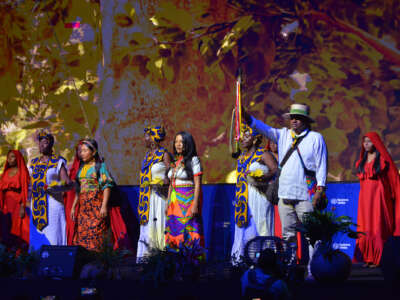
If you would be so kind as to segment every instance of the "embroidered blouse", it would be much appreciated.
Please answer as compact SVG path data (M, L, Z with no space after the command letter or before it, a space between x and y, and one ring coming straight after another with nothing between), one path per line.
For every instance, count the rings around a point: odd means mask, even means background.
M89 163L84 165L80 170L77 175L77 179L80 184L80 191L83 192L97 191L101 190L102 191L108 188L112 188L115 184L114 180L109 173L104 162L101 165L99 172L99 178L97 178L95 164Z
M193 179L188 178L188 174L184 169L183 163L179 164L175 168L171 168L168 173L168 177L171 181L172 179L172 184L177 186L182 185L193 185L194 183ZM198 176L202 175L202 169L199 158L196 156L194 156L191 163L193 172L193 176Z

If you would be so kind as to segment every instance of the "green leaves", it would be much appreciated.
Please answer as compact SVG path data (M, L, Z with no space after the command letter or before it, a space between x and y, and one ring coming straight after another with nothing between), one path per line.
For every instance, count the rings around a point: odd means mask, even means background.
M114 17L114 19L117 25L121 27L129 27L133 25L133 20L128 16L124 14L116 14Z
M387 132L391 142L398 128L393 122L389 130L390 119L386 106L396 101L393 90L399 90L399 70L394 70L385 65L385 61L393 52L385 52L388 42L392 45L398 44L398 36L394 29L400 18L390 1L364 1L361 6L354 1L337 0L311 1L256 1L228 0L229 6L223 8L212 6L211 2L203 2L203 6L192 4L184 8L173 3L163 4L159 7L150 6L152 13L149 19L153 30L143 33L147 37L153 37L154 44L140 39L134 47L144 58L133 67L152 79L152 83L167 94L175 95L177 91L164 83L185 83L178 88L183 100L196 101L200 108L208 98L194 92L204 85L206 90L218 92L208 97L227 106L220 98L235 96L230 82L236 75L239 66L244 70L242 90L243 101L254 114L278 127L284 125L280 116L293 100L310 104L312 116L317 116L319 121L314 125L314 129L323 133L330 149L330 159L337 170L346 170L345 179L350 179L350 168L359 144L354 142L360 133L374 128ZM297 72L309 75L306 82L300 86L291 76ZM280 34L283 27L296 21L299 25L285 35ZM189 74L185 70L189 68L201 78L201 83L191 82ZM218 89L223 86L228 91L224 94ZM207 148L214 158L216 154L212 148ZM213 81L204 83L204 75ZM143 52L143 46L150 47ZM168 49L160 49L162 44Z
M176 26L185 32L189 31L193 29L194 21L192 15L186 10L180 9L171 2L161 2L159 7L155 15L151 19L152 23L156 26L174 27L170 25Z
M247 15L240 18L233 27L224 37L221 43L221 45L216 54L218 57L221 53L222 54L226 53L231 50L235 45L236 47L237 41L256 23L251 15Z
M99 121L97 96L102 92L96 75L98 65L103 63L102 45L108 43L107 51L112 51L107 61L116 82L112 92L118 93L119 81L129 80L129 92L137 103L147 102L146 106L127 113L130 119L117 123L132 126L132 115L146 119L159 118L172 128L182 123L199 137L200 151L210 153L205 163L211 168L217 159L228 167L204 180L224 181L223 174L231 171L231 158L222 158L224 140L212 146L207 138L222 130L229 123L230 109L235 95L233 83L238 67L243 69L242 102L260 118L277 127L285 125L280 117L292 101L305 102L311 106L311 114L318 119L313 129L323 133L328 143L331 161L337 171L346 170L346 179L350 179L350 169L359 146L355 141L361 133L371 129L380 131L389 145L398 145L397 98L400 87L400 69L395 62L398 57L400 10L391 0L350 1L344 0L300 1L252 1L248 0L206 1L193 1L184 4L172 1L144 1L142 6L132 0L126 1L122 8L118 5L118 14L107 12L104 20L97 1L52 1L22 1L16 9L10 10L0 7L0 26L3 30L0 39L0 85L7 87L2 90L0 106L0 120L9 122L27 132L24 142L29 141L34 130L50 125L59 135L60 149L69 149L74 141L63 137L71 131L72 136L87 135L97 128ZM103 42L100 31L108 19L113 25L112 39ZM83 28L71 30L64 27L64 23L76 21L77 15ZM292 79L295 72L309 75L305 85ZM297 21L298 25L284 36L281 31L287 25ZM81 105L85 111L89 122L90 132L86 130L86 123ZM399 160L398 152L393 146L394 160ZM111 115L109 120L119 119L119 115ZM87 26L93 34L87 39ZM207 119L207 125L203 125L198 119ZM10 141L20 140L14 135ZM182 117L176 112L183 109ZM71 79L75 79L76 87L72 84ZM148 97L154 97L154 105Z
M40 2L24 1L18 4L18 8L10 10L5 14L0 7L0 15L7 18L0 18L0 27L10 29L0 34L0 53L6 64L0 63L0 85L8 87L3 89L1 102L0 119L8 125L2 130L5 148L22 149L29 150L30 155L35 155L35 145L33 138L38 129L46 127L53 131L57 139L56 151L65 152L64 149L72 148L76 141L68 137L70 133L80 136L85 136L89 133L86 129L85 121L76 118L83 117L84 113L81 108L79 97L88 113L90 121L98 123L97 110L94 105L98 79L96 75L101 52L96 43L100 27L99 20L100 10L98 4L85 1L76 1L65 0ZM76 21L76 15L79 15L82 27L77 29L65 28L65 23ZM7 45L1 41L13 41ZM2 68L8 72L1 72ZM75 80L75 86L71 80ZM66 131L72 128L71 132Z
M310 239L310 242L313 247L317 240L322 242L322 243L331 245L334 236L339 233L343 233L347 234L351 238L358 238L361 233L351 229L352 226L358 226L352 222L351 218L347 216L341 216L337 217L333 212L327 211L323 211L315 210L312 212L305 214L304 219L302 223L298 228L298 230L304 233L306 237Z

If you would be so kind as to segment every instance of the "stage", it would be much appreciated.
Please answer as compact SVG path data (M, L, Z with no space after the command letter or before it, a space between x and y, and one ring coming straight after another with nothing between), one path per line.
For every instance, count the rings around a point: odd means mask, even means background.
M235 187L228 178L238 167L229 150L233 108L242 106L251 115L275 128L290 126L283 117L294 102L309 105L309 116L315 121L311 128L323 136L328 150L329 178L336 180L358 180L354 173L354 163L358 160L365 134L371 131L378 133L395 164L400 167L400 55L398 27L400 12L399 1L285 1L239 0L169 1L105 0L89 1L67 0L26 1L22 0L2 0L0 4L0 58L0 96L0 166L4 166L9 149L18 149L28 163L40 155L37 143L37 133L44 129L54 135L54 154L64 156L70 165L76 153L75 149L82 138L94 138L112 176L118 183L119 204L132 245L132 254L116 271L126 274L117 280L39 279L34 271L27 275L8 276L4 266L0 273L0 299L44 299L40 296L59 295L63 299L80 299L83 288L96 287L101 299L238 299L240 292L238 273L229 263L235 228L233 203ZM175 135L184 129L194 137L203 172L201 212L206 254L205 268L196 282L169 280L154 288L154 281L139 278L143 272L135 261L139 230L137 211L140 179L143 157L148 150L143 140L144 127L162 125L167 133L161 144L171 152ZM293 289L293 299L393 299L379 269L365 269L355 264L350 279L341 284L323 285L307 281ZM357 224L359 182L329 182L326 191L329 202L326 210L341 216L347 216ZM26 212L30 217L30 255L37 255L41 246L50 242L33 225L28 206ZM334 246L353 258L356 241L341 234L334 237ZM395 246L389 263L393 269L400 264L399 246ZM7 265L7 253L3 250L3 266Z
M232 272L226 267L223 276L218 278L218 273L213 279L212 274L195 282L186 281L176 282L170 282L154 287L153 282L142 282L138 277L134 280L70 280L28 279L22 280L0 279L0 286L2 290L1 299L41 299L45 296L59 296L55 299L161 299L161 297L165 299L240 299L240 283L238 277L232 276ZM350 277L345 283L325 284L310 281L306 281L292 289L292 299L322 300L373 299L398 299L397 288L389 285L383 280L382 272L379 268L371 269L362 268L360 264L353 264L352 272ZM99 298L90 298L81 294L88 292L88 288L96 288Z
M203 184L202 189L203 198L202 205L202 214L205 243L205 247L207 251L207 258L211 260L229 259L234 235L234 208L232 202L234 198L235 189L235 185L231 184ZM329 203L326 210L334 211L338 216L345 215L350 217L355 224L357 221L357 208L358 202L359 184L354 182L340 182L338 183L328 183L326 192ZM119 192L121 199L121 211L128 226L130 236L136 244L139 232L139 226L137 220L137 208L139 196L139 186L119 186ZM355 240L351 239L344 235L337 235L334 240L334 247L339 249L351 257L353 257L355 244ZM31 222L30 230L31 230L30 244L33 249L39 249L42 244L45 243L44 236L37 231Z
M23 280L4 278L0 280L0 284L7 293L7 298L4 294L1 299L41 299L40 296L52 295L61 296L61 299L89 299L83 293L95 288L102 299L159 299L163 297L171 299L240 299L240 281L241 271L231 266L229 259L234 230L232 202L235 186L231 184L205 184L202 188L203 197L202 208L202 214L204 226L205 244L207 252L207 261L196 279L161 281L155 285L155 280L150 280L142 266L136 264L134 257L129 257L116 267L118 278L113 280L99 279L88 280L66 279L53 280L34 277ZM342 283L323 284L312 281L297 282L292 288L293 299L371 299L375 298L388 299L398 299L392 296L394 287L384 280L381 269L362 268L360 264L353 264L351 274L348 280ZM333 211L338 215L347 215L356 223L359 186L356 182L327 183L327 195L329 202L326 210ZM139 193L139 186L119 186L119 192L122 199L121 209L130 229L136 243L138 237L137 208ZM355 241L345 236L336 236L334 246L353 258ZM31 237L31 244L38 246L39 239L34 239L37 233L33 231Z

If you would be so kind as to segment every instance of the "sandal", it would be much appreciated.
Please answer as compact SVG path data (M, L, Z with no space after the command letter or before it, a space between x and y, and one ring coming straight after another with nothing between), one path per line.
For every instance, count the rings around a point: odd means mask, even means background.
M371 264L372 263L366 263L361 266L363 268L369 268Z
M379 265L371 264L367 267L372 268L377 268L378 266Z

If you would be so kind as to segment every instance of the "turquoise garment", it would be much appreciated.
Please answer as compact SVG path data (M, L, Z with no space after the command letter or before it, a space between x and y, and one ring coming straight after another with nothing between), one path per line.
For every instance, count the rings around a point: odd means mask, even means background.
M86 164L81 168L77 175L77 178L80 184L80 191L83 192L97 191L99 190L103 191L107 188L111 188L116 185L113 179L108 171L106 166L104 162L101 165L99 172L99 178L97 178L95 164L92 163Z

